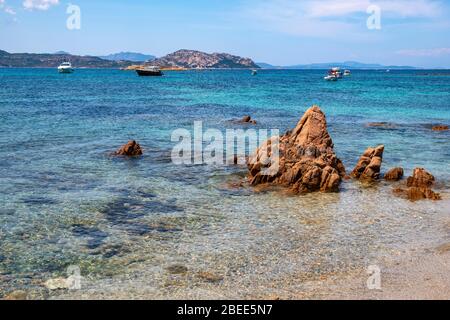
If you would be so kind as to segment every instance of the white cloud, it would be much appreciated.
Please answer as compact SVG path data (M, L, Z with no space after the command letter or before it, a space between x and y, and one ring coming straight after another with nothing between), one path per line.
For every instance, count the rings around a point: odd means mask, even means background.
M349 32L352 27L349 23L332 20L322 21L314 17L307 6L311 1L274 0L273 0L253 4L245 8L246 16L255 22L268 29L288 34L306 36L334 36L336 31L345 30Z
M353 37L358 34L362 36L367 33L366 20L369 16L367 10L369 6L376 5L380 7L382 16L392 18L433 18L441 15L443 3L439 0L324 0L272 0L258 1L248 1L243 10L246 18L261 25L266 29L296 35L318 37L330 37L352 33Z
M5 7L4 11L8 14L12 15L16 15L16 13L14 9L10 7Z
M313 17L335 17L344 16L357 13L366 13L367 8L371 5L376 5L380 8L382 13L388 14L399 17L433 17L439 15L441 8L441 2L434 0L397 0L393 1L383 0L347 0L341 1L326 0L322 1L305 1L305 9L306 15Z
M9 6L6 5L6 1L4 0L0 0L0 9L3 9L4 12L11 15L16 15L16 13L14 9Z
M26 9L31 10L35 9L40 10L46 10L50 8L52 6L57 5L59 4L59 0L24 0L23 3L23 7Z
M405 56L420 57L435 57L447 55L450 55L450 48L435 48L433 49L412 49L400 50L396 52L397 54Z

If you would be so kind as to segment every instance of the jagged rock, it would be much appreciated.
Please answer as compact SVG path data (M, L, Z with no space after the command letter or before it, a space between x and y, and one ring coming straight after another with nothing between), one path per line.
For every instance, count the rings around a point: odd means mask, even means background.
M375 148L368 148L363 154L351 174L351 177L356 178L362 180L376 180L380 178L380 172L382 161L383 154L385 146L381 145Z
M129 156L139 156L143 154L140 146L136 141L132 140L133 141L130 141L115 152L116 155Z
M388 181L398 181L402 179L404 175L404 171L403 168L399 167L389 170L384 176L384 179Z
M428 188L434 185L435 179L433 175L428 172L423 168L415 168L412 176L408 177L407 182L407 187L411 187Z
M426 199L435 200L441 200L441 195L435 192L430 188L434 185L435 180L434 176L422 168L415 168L412 176L407 179L406 185L407 189L401 188L397 188L393 192L401 196L405 196L408 200L414 201Z
M445 131L449 130L449 126L445 125L435 125L437 126L433 126L432 129L434 131Z
M406 190L406 195L409 200L414 201L426 199L435 200L441 200L441 198L439 194L434 192L433 190L429 188L411 187Z
M276 137L272 137L263 144L248 160L249 178L252 185L257 185L267 183L289 187L295 192L302 193L320 191L324 192L333 191L338 191L340 183L345 174L345 168L334 152L332 140L328 132L325 115L318 106L314 106L307 110L295 128L281 137L278 144ZM276 148L280 149L277 160L279 165L277 172L265 172L270 166L266 160L276 156L272 153Z

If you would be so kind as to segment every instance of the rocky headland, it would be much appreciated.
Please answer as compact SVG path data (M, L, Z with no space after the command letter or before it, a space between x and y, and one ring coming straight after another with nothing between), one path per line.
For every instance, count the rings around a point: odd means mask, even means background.
M221 69L226 68L239 68L237 69L250 68L257 69L260 67L250 59L225 53L215 53L209 54L204 52L192 50L187 50L183 49L149 62L149 64L165 68L176 68L199 69L217 68Z

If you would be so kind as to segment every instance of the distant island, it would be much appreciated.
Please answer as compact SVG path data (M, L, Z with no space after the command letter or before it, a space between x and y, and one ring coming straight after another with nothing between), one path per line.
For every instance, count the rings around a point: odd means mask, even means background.
M339 67L343 69L363 69L367 70L388 69L396 70L401 69L407 69L412 70L417 68L409 66L386 66L379 64L369 64L352 61L323 63L303 64L287 66L277 66L262 62L255 63L252 59L224 53L207 53L199 51L182 49L159 58L152 55L132 52L123 52L102 56L85 56L75 55L62 51L51 53L9 53L0 49L0 67L43 68L55 68L64 61L70 61L75 68L103 68L128 69L132 70L142 67L142 65L151 65L158 66L166 70L207 69L306 69L329 69L333 67Z
M154 65L162 68L175 70L188 69L199 69L216 68L220 69L241 68L261 68L250 59L225 53L214 53L210 54L193 50L180 50L157 59L153 56L138 53L124 52L101 57L73 55L63 51L52 53L37 54L33 53L10 53L0 50L0 67L14 67L33 68L44 67L56 67L61 63L65 61L70 61L74 67L79 68L124 68L122 69L141 67L135 64Z
M343 69L361 69L368 70L391 69L416 69L415 67L409 66L387 66L379 64L372 64L362 63L354 61L347 61L345 62L337 62L323 63L303 64L288 66L276 66L266 63L262 62L258 62L257 65L264 69L312 69L310 70L319 69L329 69L333 67L339 67Z
M36 54L32 53L9 53L0 49L0 67L10 67L33 68L55 68L65 61L70 61L74 67L79 68L121 68L128 67L134 63L131 61L112 61L92 56L82 56L74 55L64 52Z
M145 62L153 60L157 58L153 55L131 52L119 52L121 53L117 53L104 56L99 56L99 58L112 61L124 61L141 62Z
M199 51L182 49L150 62L150 64L166 68L202 69L215 68L225 69L230 68L252 68L259 69L259 66L249 58L245 58L225 53L214 53L210 54Z

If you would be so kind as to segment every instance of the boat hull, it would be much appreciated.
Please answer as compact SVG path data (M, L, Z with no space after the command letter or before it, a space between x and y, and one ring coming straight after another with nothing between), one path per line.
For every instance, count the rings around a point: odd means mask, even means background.
M146 70L136 70L137 74L140 76L162 76L163 74L160 70L156 71Z
M58 69L59 74L60 73L64 73L68 74L69 73L73 73L74 71L74 69L65 68L62 68Z

